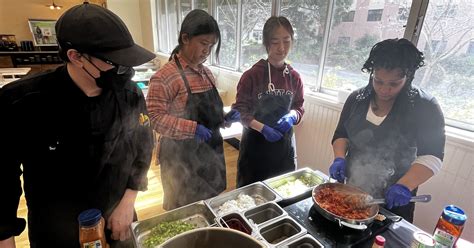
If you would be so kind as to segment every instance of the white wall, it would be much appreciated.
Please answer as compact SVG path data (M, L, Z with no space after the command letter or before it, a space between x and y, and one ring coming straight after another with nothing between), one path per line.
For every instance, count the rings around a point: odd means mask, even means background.
M130 31L135 42L136 43L143 46L143 40L141 18L142 12L140 8L139 0L107 0L107 8L119 16L124 22ZM145 10L143 13L147 13Z

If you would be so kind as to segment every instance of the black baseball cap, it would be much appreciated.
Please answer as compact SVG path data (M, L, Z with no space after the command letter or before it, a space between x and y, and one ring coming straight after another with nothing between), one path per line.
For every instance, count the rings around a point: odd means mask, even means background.
M155 54L136 44L135 43L129 31L123 22L116 14L98 5L86 3L72 7L68 10L60 17L55 26L58 43L61 49L75 49L82 53L86 53L99 58L104 59L119 65L128 66L137 66L147 62L155 58Z

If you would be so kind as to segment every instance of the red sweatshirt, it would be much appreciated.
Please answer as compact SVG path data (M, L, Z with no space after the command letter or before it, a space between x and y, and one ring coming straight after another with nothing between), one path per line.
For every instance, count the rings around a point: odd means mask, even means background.
M253 114L257 105L258 94L264 94L268 89L268 70L266 69L267 61L262 59L254 65L248 70L244 72L237 86L236 104L235 102L232 107L238 110L241 115L242 124L247 127L254 118ZM304 113L303 105L304 99L303 85L299 73L294 70L289 64L288 67L292 76L293 86L291 87L289 74L284 73L285 67L278 69L270 65L271 69L271 80L275 87L275 91L284 90L290 92L292 88L293 98L291 109L296 111L298 115L297 123L299 123Z

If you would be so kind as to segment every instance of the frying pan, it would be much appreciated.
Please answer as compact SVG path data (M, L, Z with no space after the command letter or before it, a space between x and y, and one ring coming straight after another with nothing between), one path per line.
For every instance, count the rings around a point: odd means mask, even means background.
M314 204L315 209L322 215L329 220L337 223L341 226L345 226L351 228L359 230L365 230L368 224L372 223L374 219L377 215L379 211L379 205L371 205L369 211L370 213L368 218L362 219L354 219L348 218L334 214L321 207L317 200L316 200L319 193L322 189L330 188L331 190L352 194L360 194L369 195L369 194L354 186L346 184L336 183L326 183L316 186L313 190L312 197Z

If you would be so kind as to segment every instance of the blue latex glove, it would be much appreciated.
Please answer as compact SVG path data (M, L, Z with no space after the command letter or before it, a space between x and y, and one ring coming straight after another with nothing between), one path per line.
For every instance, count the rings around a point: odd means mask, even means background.
M344 158L341 158L339 157L335 159L329 169L330 175L330 177L335 179L339 182L344 182L345 178L345 176L346 162Z
M200 124L198 124L196 128L195 135L195 139L196 139L201 142L206 142L210 139L212 135L212 131L210 130L204 126Z
M284 134L284 133L288 132L297 121L297 116L296 111L290 111L289 113L280 118L280 119L277 123L277 124L274 128Z
M397 207L407 205L410 201L412 195L410 191L405 185L399 184L394 184L388 188L385 194L386 206L388 209L392 209L393 207Z
M267 141L271 142L275 142L279 140L283 137L283 134L276 130L266 125L264 125L261 132Z
M240 120L240 112L235 109L231 109L224 117L225 124L227 127L227 125L235 122L239 122Z

